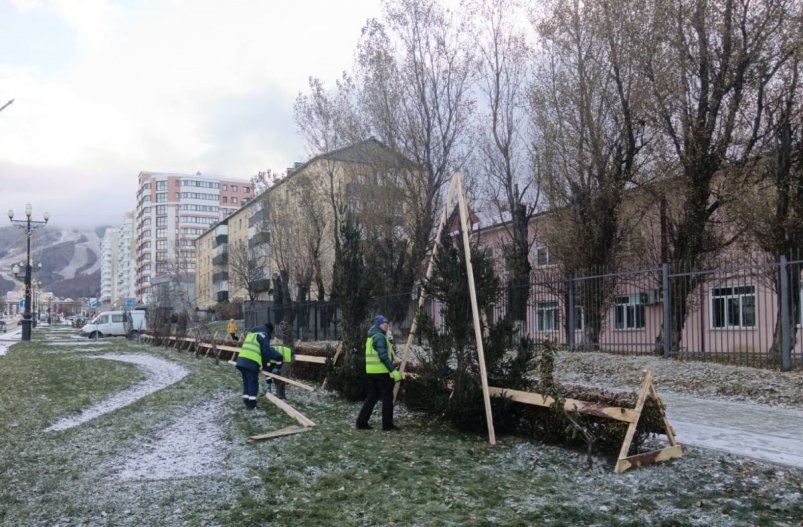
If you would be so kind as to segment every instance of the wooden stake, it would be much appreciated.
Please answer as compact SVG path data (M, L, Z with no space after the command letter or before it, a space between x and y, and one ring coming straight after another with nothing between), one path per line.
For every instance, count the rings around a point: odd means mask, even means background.
M309 427L315 426L315 423L296 410L285 401L277 397L271 393L265 393L266 398L289 416L299 422L302 426Z
M336 365L338 359L343 347L343 345L342 341L341 341L337 348L337 349L332 361L333 367ZM321 384L321 389L325 389L328 383L328 381L329 377L327 375L323 381L322 386Z
M311 386L295 380L291 379L272 373L261 371L262 375L266 376L266 377L275 379L298 387L308 391L314 391L314 388Z
M477 302L476 293L469 241L470 219L464 193L461 173L455 173L456 182L462 229L463 244L468 278L476 344L479 362L489 440L490 445L495 445L495 436L484 353L481 327Z
M440 236L448 218L448 213L453 197L455 185L457 185L453 179L448 188L446 197L438 228L437 228L434 242L429 261L425 275L425 280L430 279L434 266L434 262L440 246ZM422 289L419 298L418 305L413 318L410 331L406 340L403 356L399 369L400 372L404 373L409 358L412 341L417 330L418 320L426 298L426 295ZM394 387L394 403L397 398L400 384L396 383Z
M306 427L290 426L271 432L259 435L251 436L246 440L249 443L253 443L269 439L275 438L307 431L312 428Z

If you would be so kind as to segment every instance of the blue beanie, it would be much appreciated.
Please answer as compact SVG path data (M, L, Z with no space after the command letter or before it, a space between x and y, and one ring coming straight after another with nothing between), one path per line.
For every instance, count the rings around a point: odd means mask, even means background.
M375 317L374 322L375 325L378 326L384 323L388 322L388 321L384 316L380 314Z

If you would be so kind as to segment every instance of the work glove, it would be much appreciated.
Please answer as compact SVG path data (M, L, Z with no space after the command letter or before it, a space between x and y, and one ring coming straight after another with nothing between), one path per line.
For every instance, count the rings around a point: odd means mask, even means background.
M392 378L395 382L399 382L402 381L403 377L402 373L398 370L396 369L390 372L391 379Z

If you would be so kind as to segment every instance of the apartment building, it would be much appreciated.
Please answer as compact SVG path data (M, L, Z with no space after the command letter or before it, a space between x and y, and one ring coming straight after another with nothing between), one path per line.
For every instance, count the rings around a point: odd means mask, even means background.
M197 245L199 268L203 261L203 275L199 274L196 286L197 305L207 307L218 301L242 302L250 299L269 300L273 278L279 273L285 273L288 287L294 296L311 294L312 278L308 278L306 283L299 283L299 277L312 277L316 272L301 266L316 266L325 292L329 293L334 256L332 190L337 203L357 213L369 228L377 228L381 224L392 229L404 221L401 172L418 173L411 163L375 139L369 139L315 157L288 170L287 175L228 218L225 226L213 224L201 237ZM310 255L310 241L314 241L316 252Z
M125 213L123 220L118 230L117 269L117 301L121 306L125 306L125 300L136 299L135 278L135 248L134 225L134 212L130 211Z
M118 254L119 240L119 229L115 228L107 228L101 242L101 263L100 267L101 277L100 300L101 304L109 306L116 300L117 296Z
M140 172L138 176L137 205L135 213L135 288L137 301L147 304L153 300L152 285L156 283L164 284L167 275L181 276L181 281L195 277L196 269L195 240L212 225L227 217L252 198L251 184L247 181L204 176L200 172L194 175L154 172Z

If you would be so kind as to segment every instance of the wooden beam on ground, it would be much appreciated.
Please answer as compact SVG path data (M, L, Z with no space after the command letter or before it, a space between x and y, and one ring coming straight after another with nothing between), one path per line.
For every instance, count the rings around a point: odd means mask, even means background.
M265 393L266 398L289 416L299 422L302 426L309 427L315 426L316 424L291 406L285 401L277 397L271 393Z
M618 460L615 470L616 473L621 473L631 468L636 468L643 465L647 465L682 457L683 454L681 445L676 445L659 450L638 454Z
M303 432L310 430L312 428L306 427L290 426L271 432L254 436L250 436L246 441L249 443L253 443L270 439Z
M564 408L569 411L576 411L582 414L614 419L622 422L631 423L638 419L636 412L632 409L617 407L607 407L594 403L573 399L566 399L564 403ZM546 407L550 407L554 405L555 401L552 397L542 395L537 393L506 389L497 387L489 387L489 391L492 396L506 397L516 402L537 406Z
M298 381L272 373L261 371L262 375L280 381L293 385L308 391L314 391L314 387Z

